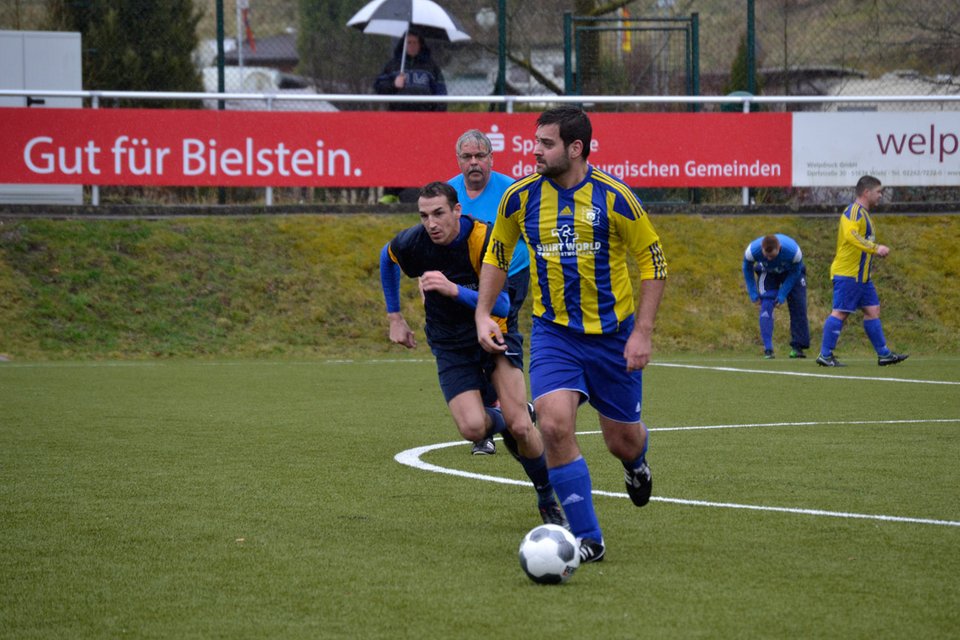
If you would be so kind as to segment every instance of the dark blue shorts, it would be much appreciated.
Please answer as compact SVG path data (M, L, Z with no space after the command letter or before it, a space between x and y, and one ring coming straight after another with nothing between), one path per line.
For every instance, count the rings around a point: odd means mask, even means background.
M519 313L527 296L529 287L529 268L526 268L508 277L507 289L510 301L510 307L507 319L507 330L512 333L517 333L522 343L522 336L519 332Z
M557 324L534 317L531 334L531 352L530 377L531 389L534 400L557 390L570 390L579 392L582 396L581 403L587 401L603 416L623 423L636 423L640 421L642 396L642 371L627 372L623 352L633 325L633 319L623 322L618 333L599 335L589 335L570 330Z
M834 276L833 281L833 309L845 312L853 312L860 308L872 306L879 306L880 302L878 295L872 281L861 283L857 282L856 278L840 276Z
M487 352L478 343L466 348L456 348L430 347L436 360L440 386L446 402L450 402L456 396L464 392L475 390L480 391L485 405L490 406L496 402L497 396L490 380L495 364L495 357ZM508 347L506 357L512 366L523 370L522 343L519 334L508 334L503 335Z

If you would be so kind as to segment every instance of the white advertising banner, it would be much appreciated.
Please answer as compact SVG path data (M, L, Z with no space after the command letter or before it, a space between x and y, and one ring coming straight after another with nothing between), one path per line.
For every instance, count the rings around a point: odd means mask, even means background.
M859 112L855 113L793 113L793 186L852 186L863 174L873 175L889 186L960 186L960 112Z

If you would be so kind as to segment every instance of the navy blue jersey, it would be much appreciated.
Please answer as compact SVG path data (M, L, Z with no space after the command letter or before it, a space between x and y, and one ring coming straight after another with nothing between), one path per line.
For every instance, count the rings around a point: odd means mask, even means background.
M390 257L408 277L417 278L427 271L440 271L453 283L474 291L478 289L481 261L486 249L491 230L490 226L465 215L460 218L461 231L450 245L439 245L433 242L423 225L419 224L400 232L388 245ZM434 291L427 291L425 297L425 308L426 320L425 332L428 342L433 347L448 348L473 348L478 346L474 313L474 309L453 298ZM506 331L505 320L497 318L501 325L501 330Z

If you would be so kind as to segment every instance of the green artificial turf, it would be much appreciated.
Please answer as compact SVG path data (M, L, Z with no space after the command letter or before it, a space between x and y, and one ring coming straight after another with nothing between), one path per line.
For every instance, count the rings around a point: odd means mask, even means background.
M0 638L506 638L955 637L960 621L960 378L956 356L916 357L883 370L869 357L852 358L843 371L820 370L813 362L736 356L658 358L645 373L644 417L653 430L649 457L654 473L654 502L638 511L625 496L620 465L604 450L593 409L580 410L580 442L593 474L596 507L609 549L606 562L581 567L566 586L537 586L524 577L515 557L519 540L538 520L532 488L404 466L393 457L409 449L458 441L425 347L417 359L34 362L0 362ZM518 481L523 473L502 447L494 457L471 457L466 444L424 451L421 461L453 471Z

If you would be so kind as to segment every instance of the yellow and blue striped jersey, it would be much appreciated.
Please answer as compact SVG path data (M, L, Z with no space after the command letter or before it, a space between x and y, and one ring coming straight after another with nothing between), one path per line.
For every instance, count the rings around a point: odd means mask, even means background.
M627 265L628 254L635 255L642 279L666 279L667 265L658 236L638 199L624 183L589 164L585 179L573 188L561 189L552 180L534 173L512 184L504 194L484 261L507 271L514 246L522 234L530 254L530 275L532 284L533 315L586 334L613 333L635 311L635 300Z
M830 270L831 278L835 276L851 277L862 283L869 281L872 259L877 250L876 233L867 209L855 201L846 208L841 217L838 230L837 251Z

